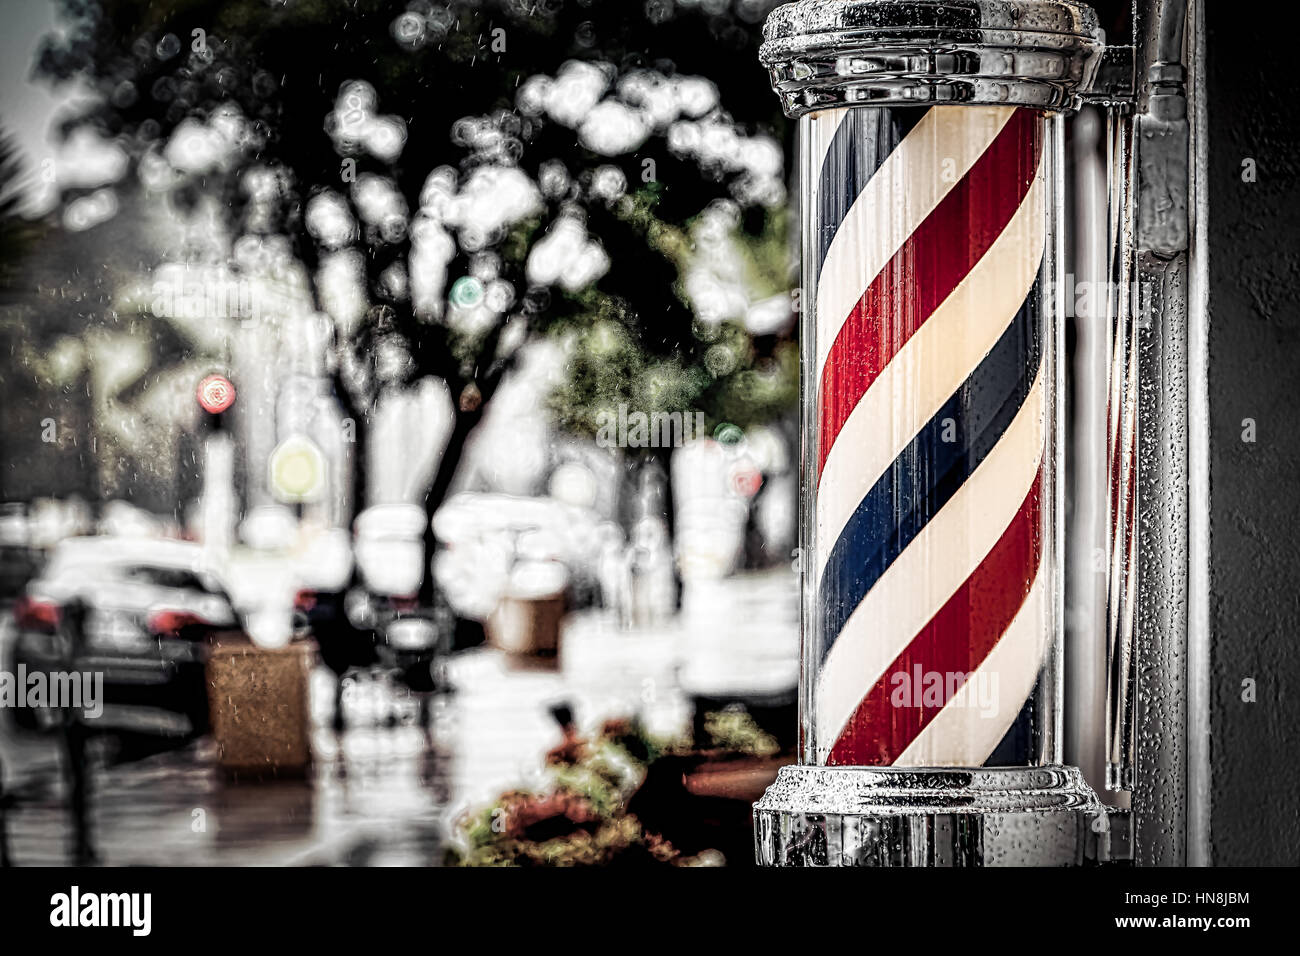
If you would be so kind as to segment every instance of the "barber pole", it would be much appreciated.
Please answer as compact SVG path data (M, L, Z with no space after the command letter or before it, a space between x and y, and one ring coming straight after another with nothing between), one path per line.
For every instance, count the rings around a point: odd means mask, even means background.
M815 363L809 366L809 398L816 408L815 527L816 602L820 657L815 693L816 762L847 765L981 766L1007 734L1032 693L1050 636L1050 582L1042 580L1047 499L1043 483L1047 409L1041 296L1045 238L1044 119L1039 111L1006 107L939 106L930 108L840 109L815 114L807 128L819 163L808 260L816 282ZM1000 692L996 714L988 714L961 688L949 697L953 674L994 681ZM918 702L896 693L918 669L942 678L943 700Z
M761 54L787 114L797 118L803 270L801 330L803 427L801 762L783 769L755 809L756 857L770 865L969 865L1078 862L1102 841L1093 831L1100 805L1076 768L1061 766L1061 326L1060 296L1061 117L1090 79L1101 44L1094 14L1071 0L799 0L770 15Z

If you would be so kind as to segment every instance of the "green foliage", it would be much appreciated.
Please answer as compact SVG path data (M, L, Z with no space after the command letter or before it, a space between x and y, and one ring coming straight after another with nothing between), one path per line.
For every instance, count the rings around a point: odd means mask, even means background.
M663 739L647 732L639 721L610 721L593 742L582 746L576 759L557 759L550 765L548 785L539 792L510 791L493 804L463 817L456 832L457 846L448 853L448 862L461 866L584 866L633 861L693 865L705 862L707 855L685 859L662 834L649 833L626 807L655 763L665 757L679 758L691 755L688 741ZM776 741L743 710L731 709L704 715L713 748L748 757L770 757L779 751Z
M743 232L739 234L738 249L745 262L747 277L756 297L760 299L790 291L797 281L793 268L795 263L791 242L791 214L786 206L771 210L764 210L761 229L757 235L751 237Z
M576 326L567 342L570 353L566 381L552 393L550 405L560 426L580 433L595 435L599 417L602 413L616 414L620 404L649 412L673 412L692 408L708 386L707 373L700 366L688 366L674 356L655 356L640 348L626 326L612 316L621 312L616 304L602 297L587 314L591 321Z
M764 758L775 756L781 749L775 738L760 728L749 713L740 708L729 708L722 711L705 714L704 728L715 746L732 752Z
M448 863L460 866L604 866L615 862L682 863L673 846L659 835L646 832L637 817L627 812L627 801L643 781L649 764L682 746L680 742L663 741L647 733L639 723L611 722L595 740L583 747L579 760L557 760L550 765L548 786L540 793L513 791L503 794L499 801L461 819L455 847L448 854Z
M593 288L568 297L569 307L549 328L562 337L569 349L568 375L551 396L550 406L560 427L590 437L597 433L602 414L616 415L620 404L647 414L703 412L710 428L723 421L746 427L776 421L798 405L798 347L789 340L776 341L766 353L757 353L752 336L733 320L715 326L695 320L687 336L665 348L656 348L656 338L646 335L634 308ZM655 215L663 187L653 182L627 196L618 204L618 219L632 227L647 247L642 255L657 256L670 263L678 277L673 289L682 306L691 306L680 279L696 251L690 236L697 216L677 226ZM755 298L763 298L789 291L791 278L788 214L781 210L763 215L757 236L737 228L730 237Z

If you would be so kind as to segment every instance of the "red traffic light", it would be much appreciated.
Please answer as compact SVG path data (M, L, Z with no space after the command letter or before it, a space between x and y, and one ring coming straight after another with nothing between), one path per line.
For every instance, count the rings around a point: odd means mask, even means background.
M197 390L197 399L203 410L212 414L218 414L227 410L233 403L236 397L235 388L227 377L217 374L213 374L204 378L199 384Z

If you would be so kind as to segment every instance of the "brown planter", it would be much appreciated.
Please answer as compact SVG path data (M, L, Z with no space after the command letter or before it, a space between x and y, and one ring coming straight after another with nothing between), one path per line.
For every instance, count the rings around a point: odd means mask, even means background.
M561 621L565 612L565 599L563 594L536 598L504 597L485 623L486 634L490 644L510 655L512 662L520 666L549 668L556 666Z
M206 665L212 733L217 745L219 767L234 775L259 777L304 775L311 765L309 678L317 651L313 640L296 641L281 649L257 648L244 634L229 633L214 637Z

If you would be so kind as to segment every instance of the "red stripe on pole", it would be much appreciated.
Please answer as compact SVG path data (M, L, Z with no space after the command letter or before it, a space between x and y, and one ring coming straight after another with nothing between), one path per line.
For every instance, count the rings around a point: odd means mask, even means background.
M951 675L970 675L986 659L1024 604L1036 575L1042 552L1041 523L1041 488L1043 476L1041 467L1023 503L986 558L903 651L861 701L832 748L826 762L831 765L892 765L947 703ZM937 705L925 704L924 682L930 674L937 674L945 691ZM906 693L897 703L894 696Z
M832 445L848 417L867 389L922 324L967 276L1006 227L1025 198L1037 172L1041 146L1039 113L1017 108L986 151L905 242L867 288L840 329L821 374L818 480Z

